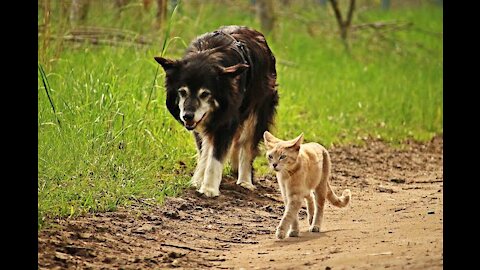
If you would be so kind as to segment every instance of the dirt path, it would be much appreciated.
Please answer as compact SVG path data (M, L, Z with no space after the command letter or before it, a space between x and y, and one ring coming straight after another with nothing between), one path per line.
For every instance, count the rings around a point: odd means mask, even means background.
M409 142L404 150L394 149L378 141L368 141L365 146L349 146L330 149L333 163L332 185L337 193L348 187L352 192L352 201L348 207L340 209L327 203L321 233L307 233L305 209L301 211L301 237L275 241L274 231L283 212L283 207L275 178L258 179L256 192L251 193L235 185L233 177L223 179L220 198L208 199L197 196L193 190L189 190L180 198L169 198L162 207L153 206L147 201L142 201L131 207L111 213L102 213L71 219L59 219L54 222L54 227L39 232L38 256L40 269L150 269L167 268L268 269L373 269L381 268L400 269L443 269L443 139L437 138L426 144Z

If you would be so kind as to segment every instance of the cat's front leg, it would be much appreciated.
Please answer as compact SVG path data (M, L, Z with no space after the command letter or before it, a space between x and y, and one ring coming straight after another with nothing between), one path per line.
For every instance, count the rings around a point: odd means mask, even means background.
M299 224L298 217L299 216L295 217L293 222L292 223L288 236L291 237L298 237L299 235Z
M277 228L276 233L276 238L281 239L285 238L286 232L290 227L297 218L298 220L298 213L300 209L302 201L301 202L301 197L297 196L290 196L287 201L288 201L285 210L284 214Z

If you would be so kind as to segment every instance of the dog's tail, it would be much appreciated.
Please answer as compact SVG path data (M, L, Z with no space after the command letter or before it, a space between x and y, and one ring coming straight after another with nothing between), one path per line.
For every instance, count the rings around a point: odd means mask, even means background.
M329 181L331 166L331 160L329 155L327 151L325 149L323 152L323 166L322 171L323 169L322 176L325 179L321 179L326 182L327 190L327 198L334 206L339 207L345 207L350 202L351 196L351 192L348 188L342 192L342 196L338 197L334 192L331 187Z

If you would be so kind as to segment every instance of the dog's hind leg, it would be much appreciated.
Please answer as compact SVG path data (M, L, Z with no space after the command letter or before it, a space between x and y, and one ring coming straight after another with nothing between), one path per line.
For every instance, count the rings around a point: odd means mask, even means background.
M239 152L240 145L235 141L234 141L231 147L230 152L230 162L232 170L232 171L234 174L238 174L239 164L239 158L240 150Z
M253 156L253 152L251 147L251 143L248 143L243 145L240 150L239 169L237 184L241 186L250 190L254 190L256 188L255 187L252 182L252 170Z
M238 177L237 184L241 186L250 190L256 189L252 182L252 165L255 153L253 143L253 136L255 129L256 122L255 115L251 114L244 122L238 145L240 146L239 155L239 160Z

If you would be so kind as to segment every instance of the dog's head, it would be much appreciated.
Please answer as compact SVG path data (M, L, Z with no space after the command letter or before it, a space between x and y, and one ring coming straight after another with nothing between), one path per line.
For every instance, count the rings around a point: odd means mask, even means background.
M236 64L228 66L222 65L221 61L207 54L198 53L179 60L173 60L155 56L155 60L164 68L166 75L165 83L167 94L166 101L166 105L171 114L189 130L193 130L202 126L207 119L212 118L215 114L219 115L227 113L232 108L229 108L229 100L234 98L235 94L238 94L238 84L236 78L249 67L245 64Z

